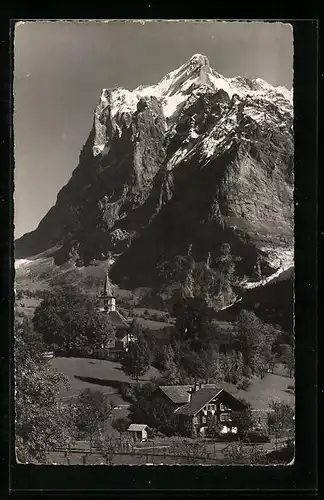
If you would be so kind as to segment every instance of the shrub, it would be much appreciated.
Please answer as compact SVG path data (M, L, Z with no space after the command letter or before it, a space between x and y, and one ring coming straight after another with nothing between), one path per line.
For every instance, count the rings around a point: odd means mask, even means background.
M251 465L253 464L256 465L265 463L266 456L264 452L256 447L244 446L242 442L238 443L234 443L230 445L225 447L222 451L225 459L228 464L233 464L237 463Z
M246 438L247 440L253 443L268 443L270 442L270 438L267 434L254 431L249 431L248 433L247 431Z
M120 417L121 418L114 419L112 422L112 427L117 430L120 434L122 434L126 432L131 422L128 418Z
M216 436L219 441L229 442L238 441L239 438L237 434L231 433L223 434L219 434L219 433L215 435L216 434L212 433L211 432L210 437L214 437Z
M130 384L126 383L121 383L120 388L120 393L126 401L134 402L136 400L135 396L134 389Z
M237 385L237 389L246 391L247 390L248 390L251 385L251 381L247 378L242 379Z

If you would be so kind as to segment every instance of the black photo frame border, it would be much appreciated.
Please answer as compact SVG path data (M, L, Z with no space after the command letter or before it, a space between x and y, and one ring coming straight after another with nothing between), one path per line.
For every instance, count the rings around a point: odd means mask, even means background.
M319 66L319 21L315 19L284 20L291 24L294 30L295 180L295 322L296 344L296 454L294 466L244 467L168 466L158 467L114 466L110 467L50 466L19 465L15 463L14 447L13 380L13 341L12 337L14 260L13 245L13 180L14 167L12 113L13 27L15 20L7 24L7 35L3 30L1 48L3 60L1 67L4 73L1 87L4 124L1 145L4 156L3 166L0 170L1 180L1 227L2 231L1 252L1 308L3 328L1 338L1 384L2 392L1 405L2 425L1 440L3 451L1 464L5 466L5 476L9 478L8 488L12 493L22 496L40 493L61 496L68 492L75 495L152 496L168 496L178 493L184 496L213 495L228 497L231 493L249 498L254 495L259 499L263 495L280 497L282 493L296 499L297 495L315 494L318 484L318 394L318 274L319 244L318 235L319 187L318 150ZM139 19L154 18L153 4L150 8L153 17L133 17Z

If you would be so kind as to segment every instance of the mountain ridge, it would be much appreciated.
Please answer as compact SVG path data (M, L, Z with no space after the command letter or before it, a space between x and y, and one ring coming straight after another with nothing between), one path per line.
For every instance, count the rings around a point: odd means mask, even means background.
M203 260L210 251L214 255L224 241L231 245L233 253L242 258L237 273L249 283L261 281L279 270L293 264L293 124L292 92L282 87L275 88L260 79L250 80L243 77L225 78L210 67L208 58L197 53L185 63L164 77L155 85L138 87L132 92L119 88L103 90L94 114L93 127L80 154L79 163L70 180L59 192L56 203L41 221L37 229L15 241L17 258L26 258L56 246L60 247L53 255L57 264L72 260L78 265L86 265L96 258L105 259L111 251L116 256L111 278L118 284L136 286L157 285L156 266L162 260L172 259L175 254L185 254L191 244L196 260ZM260 271L257 279L255 273L256 265Z

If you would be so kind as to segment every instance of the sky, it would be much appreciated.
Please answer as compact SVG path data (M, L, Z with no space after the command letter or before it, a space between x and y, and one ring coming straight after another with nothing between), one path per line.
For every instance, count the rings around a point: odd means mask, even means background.
M99 99L102 89L117 85L131 90L142 84L147 85L156 83L166 74L184 63L195 53L206 55L214 69L226 77L243 76L250 78L261 78L275 86L283 85L290 89L293 81L293 33L290 24L263 22L114 22L54 22L30 21L16 25L14 39L14 150L15 161L14 180L15 238L36 228L43 217L55 203L58 192L68 181L72 172L77 166L80 151L91 130L94 110Z

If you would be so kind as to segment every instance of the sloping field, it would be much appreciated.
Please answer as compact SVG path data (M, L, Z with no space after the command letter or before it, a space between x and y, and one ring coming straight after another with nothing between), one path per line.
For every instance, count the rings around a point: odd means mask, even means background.
M130 377L123 372L119 363L106 360L66 357L57 357L50 360L51 365L59 372L65 374L69 380L70 388L61 390L60 397L66 397L77 396L83 390L87 388L100 391L109 394L116 394L114 405L123 404L124 402L118 393L121 383L135 383L135 380ZM159 371L152 366L144 377L139 378L139 382L149 381L151 377L156 377L160 376Z
M172 326L171 323L161 322L163 321L157 321L141 318L136 317L132 319L134 319L144 328L146 328L152 330L162 330L163 328ZM130 318L128 318L128 322L129 321L133 320Z
M294 385L294 379L273 374L267 374L262 380L256 377L251 380L251 385L247 391L237 389L234 385L226 383L222 384L223 387L234 396L238 398L242 398L252 404L253 409L267 409L271 401L278 399L283 402L292 406L295 404L295 396L291 392L287 390L288 385Z

